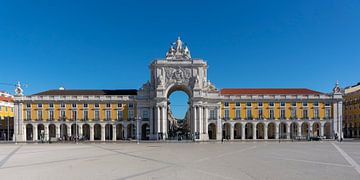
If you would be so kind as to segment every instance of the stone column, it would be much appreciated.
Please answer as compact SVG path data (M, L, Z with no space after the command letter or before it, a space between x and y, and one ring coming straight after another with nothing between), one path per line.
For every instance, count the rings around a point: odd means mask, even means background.
M44 141L49 141L49 125L44 124Z
M167 109L164 105L162 108L163 123L162 121L163 127L162 125L163 129L162 127L163 136L163 139L166 140L167 136Z
M123 131L124 135L125 136L123 136L126 141L128 139L127 126L124 125L124 129L123 127L124 133Z
M94 125L92 124L90 124L90 141L94 141Z
M195 105L193 108L193 130L194 136L197 131L197 120L198 122L197 115L197 109Z
M309 128L308 132L309 131L308 133L310 137L313 136L313 124L311 124L310 123Z
M101 141L105 141L105 124L101 124Z
M33 124L33 141L37 141L38 139L38 135L37 124Z
M301 137L302 136L301 129L301 124L299 124L297 128L298 128L298 131L297 136Z
M257 139L256 135L257 137L257 133L256 128L257 124L256 123L252 123L253 127L253 131L252 129L253 133L253 139L256 140Z
M217 132L216 138L217 140L221 140L222 138L222 122L220 116L220 108L218 107L216 108L217 114L217 128L216 132Z
M286 135L287 139L290 139L290 124L287 123L286 126L286 130L287 134Z
M83 135L83 129L82 124L77 124L79 128L79 130L78 135L79 133L79 137L80 139Z
M70 123L67 127L67 136L70 137L71 135L71 125Z
M232 122L230 125L230 140L234 140L234 125Z
M207 106L205 109L204 127L204 134L208 134L208 124L209 114L209 110Z
M198 123L198 132L201 134L199 135L203 134L203 107L201 106L199 107L198 108L198 114L199 118Z
M264 140L267 140L268 138L268 123L265 123L264 126Z
M161 131L161 110L160 106L158 106L156 107L157 111L157 115L156 120L157 124L156 122L157 133L160 133Z
M326 124L321 124L320 122L320 136L323 137L324 135L324 125Z
M275 135L275 139L279 139L279 124L277 123L275 123L275 132L276 130Z
M116 137L117 133L116 124L113 124L112 129L113 127L113 131L111 132L113 132L112 136L112 140L115 141L116 141Z
M56 138L60 138L60 125L58 124L56 124Z
M241 130L242 136L241 134L241 139L244 140L246 139L245 134L246 136L245 131L246 127L246 123L242 123L242 128L241 126L242 129Z

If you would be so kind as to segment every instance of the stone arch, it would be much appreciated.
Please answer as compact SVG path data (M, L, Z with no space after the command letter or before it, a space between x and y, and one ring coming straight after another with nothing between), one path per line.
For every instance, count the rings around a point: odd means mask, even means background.
M54 124L49 124L49 138L56 138L56 125Z
M309 123L305 122L303 122L301 126L302 136L306 137L309 136Z
M33 125L31 124L27 124L26 127L26 141L32 141L33 139Z
M94 127L94 140L101 140L101 125L99 124L95 124Z
M79 135L79 125L74 123L71 125L71 136L74 137L78 137Z
M222 130L223 128L223 138L226 139L230 139L231 133L231 124L229 123L224 123L223 126Z
M268 139L275 139L276 137L276 124L272 122L268 124Z
M265 133L264 135L265 129L265 124L263 123L257 123L256 128L256 138L259 139L264 139Z
M45 136L45 125L43 124L38 124L37 127L37 132L38 130L37 134L38 134L37 140L44 140Z
M144 123L141 128L141 139L144 140L148 140L149 138L150 131L150 127L148 123Z
M253 137L253 126L255 126L251 123L246 123L245 128L245 138L248 139L252 139Z
M136 139L136 129L135 125L131 123L132 124L128 124L127 129L127 137L132 139Z
M88 124L83 124L82 128L83 132L83 138L86 140L90 140L90 125Z
M105 140L112 140L113 129L113 125L111 124L106 124L105 127Z
M123 125L121 124L117 124L116 127L116 131L117 135L116 133L116 139L119 140L123 140L124 138Z
M287 137L288 132L287 131L287 123L283 122L282 121L279 125L279 139L286 139Z
M295 139L296 137L297 135L298 137L298 124L296 122L292 122L290 125L290 137L291 139Z
M331 137L331 126L330 122L326 122L324 125L324 136L328 139L332 138Z
M67 137L67 125L63 123L63 124L60 125L60 137L64 138Z
M234 130L234 139L242 139L242 123L235 123Z
M320 136L320 127L321 127L320 123L316 122L314 122L312 126L313 126L312 130L313 128L312 136L316 137Z
M209 139L216 139L216 124L214 123L210 123L208 126L208 131Z

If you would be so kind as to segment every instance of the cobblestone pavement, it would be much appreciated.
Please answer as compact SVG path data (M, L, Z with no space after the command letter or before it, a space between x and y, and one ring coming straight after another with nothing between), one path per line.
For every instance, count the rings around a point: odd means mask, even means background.
M227 143L126 143L102 144L98 143L90 144L0 144L0 179L119 179L238 179L327 179L333 179L360 180L360 142L281 142L229 142Z

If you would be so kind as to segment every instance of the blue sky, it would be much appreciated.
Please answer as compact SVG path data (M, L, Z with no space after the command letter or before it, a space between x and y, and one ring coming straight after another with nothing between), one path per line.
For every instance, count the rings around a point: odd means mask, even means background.
M154 58L163 58L169 46L180 34L183 40L188 43L192 56L207 60L209 65L208 77L218 88L231 87L292 87L304 87L325 92L331 91L337 79L343 87L360 82L360 45L360 1L338 1L334 0L310 1L191 1L184 0L178 1L74 1L21 1L14 0L10 1L0 1L0 60L1 64L0 83L14 83L18 80L29 85L25 90L26 95L63 86L68 89L105 89L138 88L150 78L148 66ZM13 87L0 85L0 89L13 92Z

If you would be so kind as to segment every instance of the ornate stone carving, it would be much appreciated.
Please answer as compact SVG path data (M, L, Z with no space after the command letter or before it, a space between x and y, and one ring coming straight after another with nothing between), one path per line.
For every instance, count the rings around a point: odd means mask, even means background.
M175 43L172 44L169 49L167 53L166 54L166 59L169 60L187 60L191 59L190 51L188 47L185 45L183 45L183 43L180 38L179 36ZM174 47L175 45L175 49Z

